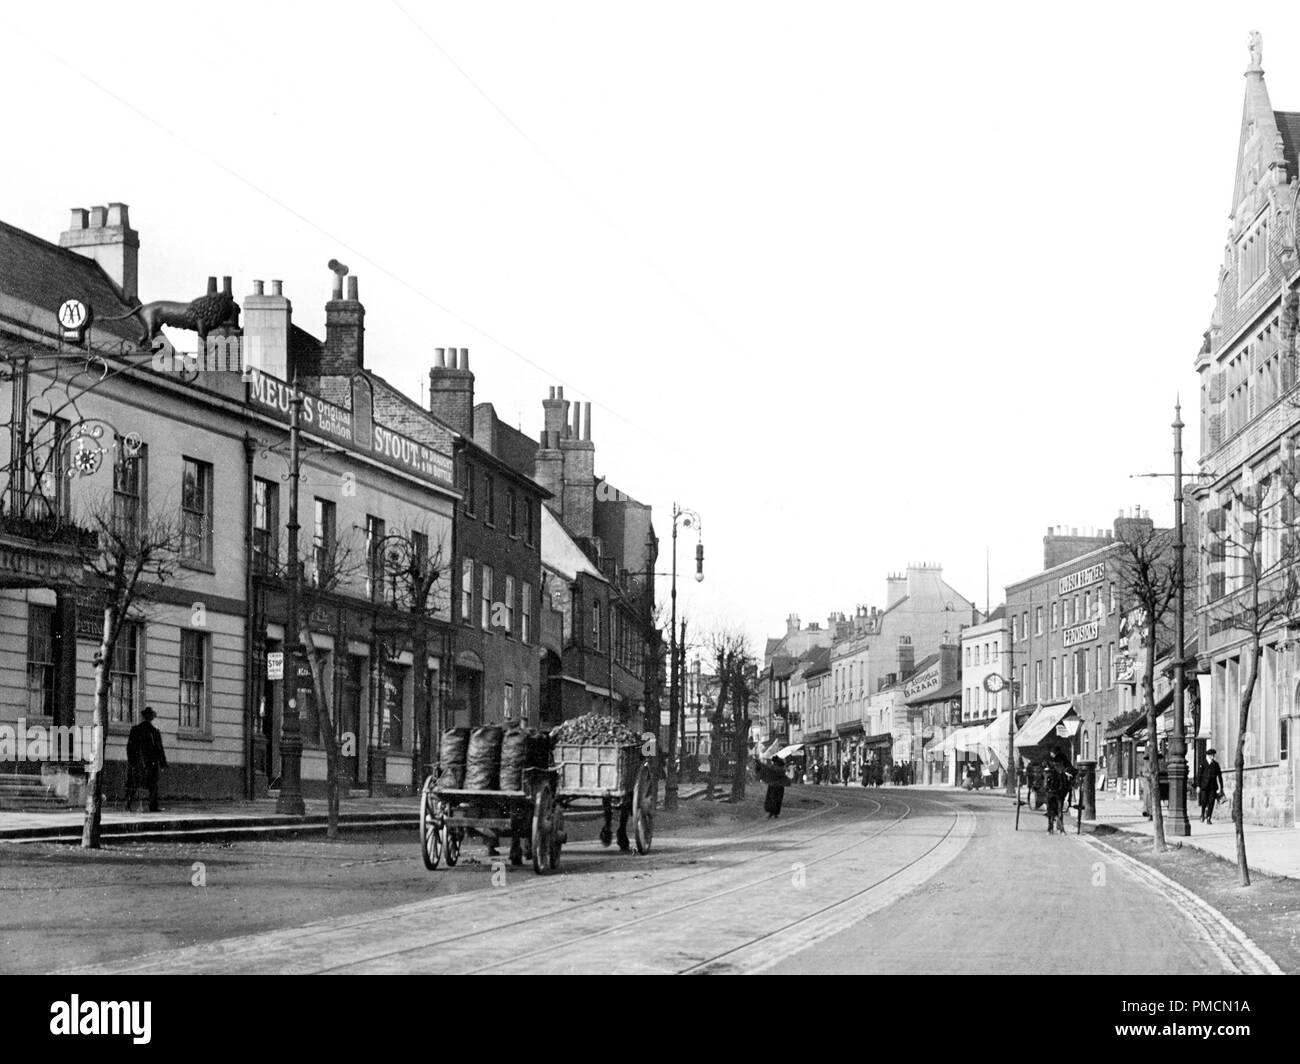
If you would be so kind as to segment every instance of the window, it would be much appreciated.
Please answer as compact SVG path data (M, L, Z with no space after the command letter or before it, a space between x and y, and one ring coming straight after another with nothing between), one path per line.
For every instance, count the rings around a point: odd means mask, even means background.
M508 531L509 535L514 536L518 534L518 500L515 488L511 487L506 490L507 516Z
M495 483L495 477L488 473L485 477L484 489L485 493L485 520L488 525L495 526L496 522L496 511L495 504L496 500Z
M1055 698L1059 696L1059 679L1057 673L1056 659L1054 657L1049 660L1049 671L1050 697Z
M385 569L381 542L385 535L385 520L369 514L366 517L366 549L367 559L366 596L373 601L382 600L385 588Z
M526 542L530 546L534 544L534 507L532 499L525 497L523 502L525 537Z
M1012 642L1015 642L1019 640L1018 629L1018 617L1014 616L1012 618L1012 630L1011 632Z
M522 684L519 690L519 709L520 725L527 728L531 723L531 686L527 684Z
M315 531L313 543L314 562L313 581L318 586L324 586L331 581L336 543L336 503L316 497L315 502Z
M27 660L27 716L32 717L54 717L54 694L56 647L55 608L34 604L28 605Z
M1103 690L1105 686L1105 680L1103 670L1103 658L1102 649L1099 644L1095 649L1094 653L1095 663L1095 677L1094 690L1099 691Z
M522 642L526 644L530 643L532 639L532 585L526 581L522 583L521 612L521 630L520 637Z
M146 466L143 446L128 445L124 437L118 436L113 469L113 525L117 535L127 542L134 542L137 538L144 520L145 508L144 486Z
M130 724L135 723L138 705L140 665L140 624L133 622L127 622L122 625L114 651L114 657L110 675L108 717L110 722Z
M1083 598L1083 606L1084 612L1080 619L1091 619L1091 612L1092 608L1091 603L1091 593L1086 591L1085 592Z
M1042 607L1040 606L1035 608L1035 634L1040 636L1043 632L1042 617Z
M182 501L181 560L204 566L212 565L212 512L213 468L210 464L184 457L182 479Z
M493 572L490 566L482 564L481 605L481 628L488 631L491 625L492 589Z
M515 577L508 574L505 579L505 620L506 634L510 636L514 635L515 587Z
M253 529L254 562L258 573L269 573L275 570L278 560L278 534L279 526L278 503L278 486L269 481L258 478L254 481Z
M983 647L983 657L982 664L989 664L989 645L985 644Z
M179 727L184 730L199 731L204 729L206 722L206 689L208 653L208 634L182 629L180 650L179 699Z
M463 485L465 497L465 511L467 515L474 516L476 512L476 475L474 467L466 463L464 467L464 481Z
M474 562L472 558L466 556L462 559L461 576L461 617L465 624L473 624L473 586Z
M591 604L592 626L592 648L598 651L600 649L601 635L601 618L600 603L593 600Z
M1238 244L1237 254L1239 277L1239 294L1244 293L1266 272L1268 261L1268 215L1266 211L1258 224Z
M426 533L418 531L410 531L410 545L415 576L422 582L425 578L430 559L429 546L429 539Z
M1075 674L1074 687L1075 693L1083 694L1088 692L1088 674L1087 659L1088 649L1084 648L1075 652Z
M972 664L971 657L971 646L967 645L965 649L965 666L969 668Z
M1029 620L1029 615L1028 611L1024 611L1022 615L1021 628L1021 638L1026 640L1030 637Z
M1106 666L1108 678L1108 686L1113 688L1116 680L1115 670L1114 655L1115 644L1110 642L1107 646L1106 657Z
M512 683L506 682L503 686L503 712L505 721L511 721L514 708L514 687Z
M69 511L69 491L67 434L69 429L68 422L58 417L37 415L43 419L34 430L28 446L29 466L26 472L27 495L25 516L35 520L67 518Z
M1058 603L1054 601L1051 605L1051 630L1055 631L1059 628L1058 609Z
M991 655L992 661L996 663L999 657L1000 647L999 643L993 643L991 650Z

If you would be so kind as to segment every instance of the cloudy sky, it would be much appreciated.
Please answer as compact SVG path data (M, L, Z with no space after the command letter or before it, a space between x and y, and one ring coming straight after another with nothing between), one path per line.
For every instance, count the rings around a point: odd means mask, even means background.
M949 583L983 605L987 572L994 606L1004 584L1037 571L1047 525L1107 527L1120 510L1140 506L1169 521L1171 483L1131 475L1170 469L1174 396L1184 395L1190 467L1199 451L1194 357L1209 321L1226 232L1250 30L1263 32L1265 73L1275 109L1300 111L1300 12L1285 4L1094 3L1086 5L662 2L657 4L372 2L47 3L0 8L8 165L0 169L0 219L56 241L71 207L125 201L141 237L141 297L189 299L211 274L231 274L241 296L256 278L282 278L298 324L321 335L334 256L351 266L367 309L367 364L418 398L435 346L469 347L478 399L536 436L548 385L592 402L598 473L654 508L663 539L674 499L702 515L707 581L687 582L680 601L699 628L731 622L759 639L796 611L807 621L883 601L885 575L916 559L942 563Z

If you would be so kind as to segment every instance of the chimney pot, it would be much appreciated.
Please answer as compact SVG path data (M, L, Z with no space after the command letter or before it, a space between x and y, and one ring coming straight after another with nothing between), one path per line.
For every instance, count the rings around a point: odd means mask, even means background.
M467 372L470 368L469 363L469 350L466 348L459 348L459 361L458 368Z
M207 295L216 295L218 291L217 286L217 278L214 276L209 276L207 282Z
M105 226L107 218L107 209L103 206L95 206L90 209L90 228L101 228Z
M222 290L225 295L229 296L233 296L232 285L232 276L223 276L222 281Z
M275 296L282 296L282 280L274 279L271 282L271 294Z
M439 347L435 349L435 368L445 368L445 348Z
M564 391L563 386L558 386L556 389L556 399L564 399Z
M354 275L348 277L347 282L348 300L354 302L359 301L358 288L358 278Z
M584 402L583 406L584 428L584 440L591 441L591 402Z
M253 282L253 295L264 295L264 281L255 279Z
M128 205L118 202L108 204L107 221L108 226L125 228L129 226L128 211Z
M73 208L71 211L71 220L69 228L73 230L86 229L88 222L89 212L83 208Z

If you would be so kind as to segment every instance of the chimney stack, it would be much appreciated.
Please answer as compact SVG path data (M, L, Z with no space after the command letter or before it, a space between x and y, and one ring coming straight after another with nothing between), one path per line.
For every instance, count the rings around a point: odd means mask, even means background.
M348 275L348 268L336 260L330 260L328 265L333 274L333 297L326 305L326 336L320 364L320 376L351 376L355 371L364 367L364 306L359 302L357 277L348 276L348 294L346 299L341 298L343 276Z
M283 380L289 380L288 356L292 311L291 302L281 294L281 281L272 281L272 294L265 294L263 280L254 280L252 294L245 297L243 304L243 349L244 365Z
M429 412L466 438L473 438L474 375L468 369L468 349L461 348L457 358L457 347L435 349L435 366L429 370L430 387L429 398Z

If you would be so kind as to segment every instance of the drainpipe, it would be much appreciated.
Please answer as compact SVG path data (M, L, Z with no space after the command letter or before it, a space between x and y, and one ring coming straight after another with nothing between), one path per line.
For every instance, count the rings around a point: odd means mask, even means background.
M255 446L253 438L246 432L243 440L245 460L245 691L244 794L251 801L255 796L255 770L254 765L257 683L255 639L257 635L254 629L256 615L253 570L253 526L254 486L253 465Z

